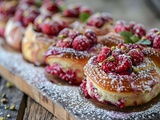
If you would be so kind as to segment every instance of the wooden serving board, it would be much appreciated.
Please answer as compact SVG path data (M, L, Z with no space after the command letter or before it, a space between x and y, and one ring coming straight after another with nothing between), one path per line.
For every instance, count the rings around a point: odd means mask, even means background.
M112 119L144 119L149 118L156 119L160 119L160 95L148 103L144 105L135 107L129 107L122 109L120 109L114 106L110 105L104 105L96 101L87 99L81 94L80 89L79 87L67 85L67 84L60 85L58 84L52 83L46 78L45 73L44 67L39 67L35 66L32 64L25 61L20 53L14 51L5 46L4 40L0 40L0 74L9 81L15 85L15 86L28 95L44 107L58 118L62 120L86 119L96 120L101 119L107 119L105 120Z

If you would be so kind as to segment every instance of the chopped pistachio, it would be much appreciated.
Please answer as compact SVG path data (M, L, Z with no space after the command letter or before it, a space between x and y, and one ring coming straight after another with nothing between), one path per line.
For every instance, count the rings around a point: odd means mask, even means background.
M133 67L133 70L136 74L138 71L139 70L135 67Z
M4 92L2 95L2 98L6 98L6 94Z
M102 66L102 62L98 63L100 65L98 66Z
M9 82L7 82L6 85L6 87L11 88L12 86L13 85Z
M113 45L111 48L112 51L116 49L115 45L114 47Z
M144 36L143 35L142 40L145 40L147 38Z
M7 99L6 98L2 98L1 101L3 103L7 103Z
M155 33L157 34L158 36L160 33L159 31Z
M11 105L10 108L10 110L15 110L15 105Z
M111 56L107 58L107 60L111 61L111 62L115 60L114 56Z
M61 35L59 35L58 38L62 39L66 37L67 36Z
M10 118L12 116L9 114L7 114L7 117Z
M121 46L121 49L124 50L127 48L125 46Z
M0 120L6 120L6 118L1 116L0 115Z
M8 109L8 106L5 105L4 108L5 110Z

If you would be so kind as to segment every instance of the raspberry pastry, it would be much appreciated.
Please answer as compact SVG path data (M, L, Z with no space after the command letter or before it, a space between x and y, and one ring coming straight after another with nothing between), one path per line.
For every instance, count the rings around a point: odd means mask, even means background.
M44 58L44 54L47 50L50 45L55 45L57 41L57 37L56 37L60 30L68 26L67 25L66 23L60 20L58 21L54 21L49 18L51 17L41 14L35 20L33 25L30 24L26 29L24 37L22 41L22 53L25 59L32 63L37 64L35 65L40 65L45 64Z
M45 55L46 57L46 62L48 65L46 68L46 72L52 75L52 76L56 76L62 79L67 81L70 85L71 84L77 85L81 83L84 78L84 73L83 68L84 66L87 62L90 57L94 55L99 51L102 46L101 44L97 44L97 37L94 31L86 31L87 32L83 34L78 31L67 28L65 28L58 34L59 39L56 45L50 48Z
M98 36L102 36L107 34L108 33L113 31L113 20L112 16L108 13L96 13L92 15L91 15L89 19L87 21L86 25L85 25L81 28L79 29L91 29L95 31Z
M78 19L82 19L81 20L83 19L83 21L87 19L92 13L91 9L86 6L75 6L71 5L69 6L62 11L62 13L59 13L53 16L53 19L57 19L58 21L60 19L64 21L69 24L73 23L74 22Z
M118 46L111 49L107 47L103 47L99 54L99 55L92 57L85 66L84 68L84 72L86 76L86 81L82 82L81 87L86 97L90 97L97 100L102 103L107 104L109 103L117 106L121 108L128 106L134 106L138 105L143 104L149 101L159 94L160 90L160 77L159 68L155 66L154 62L152 62L149 58L145 57L141 50L142 50L142 46L138 45L133 45L119 44Z
M34 5L32 5L25 3L21 3L16 11L16 12L13 18L10 19L7 23L5 33L5 37L8 44L9 45L13 48L17 50L21 50L21 41L24 35L25 29L28 25L29 23L33 23L35 18L36 18L39 13L39 12L38 8Z
M147 33L146 38L147 40L146 40L143 41L146 42L146 41L149 42L147 41L148 39L150 42L151 43L147 45L149 46L145 46L143 50L144 54L145 54L151 58L155 63L156 64L158 65L156 66L160 66L160 60L159 62L160 58L160 30L156 28L151 28L153 29L149 29L151 30Z
M18 1L0 1L0 36L3 37L4 37L4 33L6 24L9 18L13 16L17 5Z

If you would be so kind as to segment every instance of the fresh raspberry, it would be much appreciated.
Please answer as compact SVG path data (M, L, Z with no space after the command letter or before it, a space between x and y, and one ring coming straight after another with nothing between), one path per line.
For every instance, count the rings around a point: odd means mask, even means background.
M132 20L129 24L129 28L132 33L133 31L133 27L134 27L136 23L133 21Z
M94 31L90 30L86 30L85 33L85 35L90 41L91 46L95 45L97 42L97 35Z
M76 38L78 36L83 34L79 32L80 31L74 30L70 32L69 35L69 36L72 40Z
M104 22L100 16L92 15L89 19L87 23L88 25L93 26L100 28L104 25Z
M63 11L63 16L68 17L76 17L76 19L79 15L79 14L78 10L69 8Z
M103 47L98 56L97 55L97 60L98 62L102 62L110 55L111 51L112 50L108 47Z
M126 21L124 20L119 20L117 21L116 21L115 25L123 25L121 26L126 25Z
M122 20L118 20L120 21L117 21L114 27L115 32L118 33L122 32L123 31L130 31L130 29L128 25L126 25L126 21Z
M88 49L90 45L90 41L86 36L81 35L77 36L74 40L73 39L72 46L75 50L84 51Z
M153 43L153 47L159 49L160 49L160 35L157 35L154 39Z
M16 11L14 16L14 20L17 21L21 22L23 18L23 14L24 10L20 9Z
M34 21L34 25L36 29L36 31L41 31L41 28L44 21L48 16L49 19L49 16L43 15L42 14L37 17L36 18Z
M118 57L116 59L118 60L116 62L118 63L115 63L116 68L116 72L121 73L122 73L131 69L132 67L132 61L127 57L129 56L127 56L123 54L123 55L116 56Z
M117 57L118 56L126 53L125 50L120 49L116 49L112 51L112 56Z
M136 66L137 65L138 65L143 62L144 58L144 54L139 50L137 49L133 49L129 51L128 54L131 58L132 62L132 64Z
M128 44L120 43L119 43L117 47L120 49L122 48L123 45L125 48L128 48Z
M44 5L48 11L54 12L58 12L59 10L57 4L52 1L48 1L47 3L46 1Z
M153 44L154 38L158 35L156 33L160 31L158 28L153 28L151 29L150 29L146 36L146 38L150 40L153 46Z
M146 35L146 31L142 25L140 24L135 24L133 28L133 32L135 36L136 35L140 38L141 38Z
M51 21L50 19L46 19L42 25L42 32L48 35L57 35L58 34L60 30L59 29L59 23L57 22Z
M111 14L104 12L105 13L101 13L101 17L105 24L106 23L113 21L113 19L111 15Z
M33 23L35 18L37 17L37 15L33 13L27 13L29 14L25 16L24 14L23 20L23 24L26 28L29 24L29 23Z
M71 38L66 38L62 40L59 40L56 45L58 47L67 48L71 48L72 46L72 42Z
M79 8L79 13L86 13L90 15L92 14L92 12L90 8L86 6L83 6Z
M60 31L58 36L68 37L71 30L70 28L64 28L64 29Z
M58 21L59 25L59 31L69 26L68 25L66 22L65 22L61 20Z
M102 66L102 71L103 69L106 73L110 72L114 72L115 71L115 67L117 67L113 64L115 63L109 62L105 62L107 63L103 63Z
M143 50L143 46L142 46L139 44L132 44L128 46L128 49L132 50L133 49L139 49L141 52Z

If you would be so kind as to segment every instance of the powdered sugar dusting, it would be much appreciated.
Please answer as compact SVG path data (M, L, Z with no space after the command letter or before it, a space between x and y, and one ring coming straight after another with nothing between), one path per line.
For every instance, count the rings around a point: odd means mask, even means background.
M75 116L79 119L86 119L90 120L105 119L107 120L116 119L159 119L160 117L160 101L158 101L149 107L145 109L145 104L142 111L139 111L138 108L131 108L134 112L130 111L125 112L122 110L107 109L107 106L105 109L101 107L96 106L93 102L91 102L87 99L84 98L80 93L80 89L77 87L67 86L63 85L59 86L55 84L50 83L45 77L44 72L44 68L38 67L35 66L23 60L22 55L18 53L13 53L6 51L1 47L0 48L0 64L6 68L11 72L21 77L30 85L32 85L42 92L42 94L50 98L53 102L61 104L64 108ZM135 109L138 111L134 111Z

